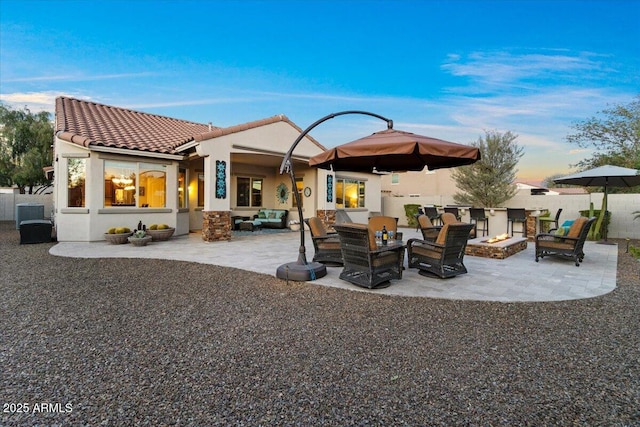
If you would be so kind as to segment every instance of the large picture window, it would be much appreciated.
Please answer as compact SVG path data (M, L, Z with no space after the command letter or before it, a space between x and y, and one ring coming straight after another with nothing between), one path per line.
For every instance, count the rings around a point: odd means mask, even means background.
M365 181L362 181L353 179L337 178L336 181L336 208L365 208Z
M68 187L67 204L68 207L85 207L85 200L86 162L86 158L67 158L67 167Z
M104 174L104 207L166 207L166 165L106 160Z
M179 168L178 177L178 208L180 209L188 207L188 203L187 184L187 173L185 168Z
M198 173L197 190L197 206L199 207L203 207L205 202L205 177L204 173Z
M263 180L260 178L238 177L237 180L237 206L242 207L262 207L263 191Z

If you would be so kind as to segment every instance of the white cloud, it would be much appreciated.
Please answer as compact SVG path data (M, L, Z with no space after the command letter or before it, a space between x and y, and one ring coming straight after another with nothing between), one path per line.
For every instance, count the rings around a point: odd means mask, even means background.
M28 108L31 112L46 111L54 114L55 106L55 99L60 96L69 96L87 100L90 98L86 97L81 97L73 95L69 95L63 92L46 91L44 92L19 92L8 94L0 94L0 100L15 109Z

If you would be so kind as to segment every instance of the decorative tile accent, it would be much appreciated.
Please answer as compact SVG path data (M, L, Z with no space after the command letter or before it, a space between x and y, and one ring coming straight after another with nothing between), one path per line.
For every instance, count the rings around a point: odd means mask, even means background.
M226 199L226 162L222 161L216 160L216 199Z
M333 202L333 175L327 175L327 190L326 201L329 202Z

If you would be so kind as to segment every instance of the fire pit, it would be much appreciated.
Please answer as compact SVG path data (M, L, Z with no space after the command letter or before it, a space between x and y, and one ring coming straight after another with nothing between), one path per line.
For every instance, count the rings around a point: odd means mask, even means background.
M523 237L511 237L507 233L490 238L482 237L474 239L470 239L467 244L465 251L466 256L467 255L498 259L504 259L527 248L527 239Z

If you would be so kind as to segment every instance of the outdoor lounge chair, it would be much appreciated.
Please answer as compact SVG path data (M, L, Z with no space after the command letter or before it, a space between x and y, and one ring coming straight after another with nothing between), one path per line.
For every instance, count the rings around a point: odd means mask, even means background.
M431 275L435 275L441 278L446 278L453 277L457 275L467 273L467 268L462 264L469 235L474 224L458 223L453 224L445 224L439 234L435 242L417 239L411 239L407 242L408 264L410 268L419 268L419 274L427 276Z
M463 224L454 214L449 212L446 212L441 215L441 220L445 225L448 224ZM475 227L471 227L470 233L469 234L469 238L475 238L476 234Z
M535 244L535 262L547 255L560 255L572 258L578 267L582 261L585 255L583 251L583 247L590 228L596 219L596 217L587 218L585 217L580 217L573 222L566 235L551 233L541 233L536 235Z
M384 226L388 232L393 231L396 240L402 240L403 236L403 233L397 231L397 226L398 218L386 216L377 216L369 218L369 228L373 230L374 232L382 230Z
M434 226L428 216L424 215L420 215L418 218L418 224L424 240L431 241L435 241L437 238L439 233L443 226Z
M314 248L314 254L313 261L326 264L341 265L343 264L340 243L340 239L337 233L329 233L321 219L317 217L312 217L306 220L310 230Z
M385 246L378 245L375 240L374 230L369 229L366 224L350 224L334 225L340 237L344 267L339 277L341 279L362 287L372 288L389 286L389 280L402 278L405 246L401 243L396 243Z

